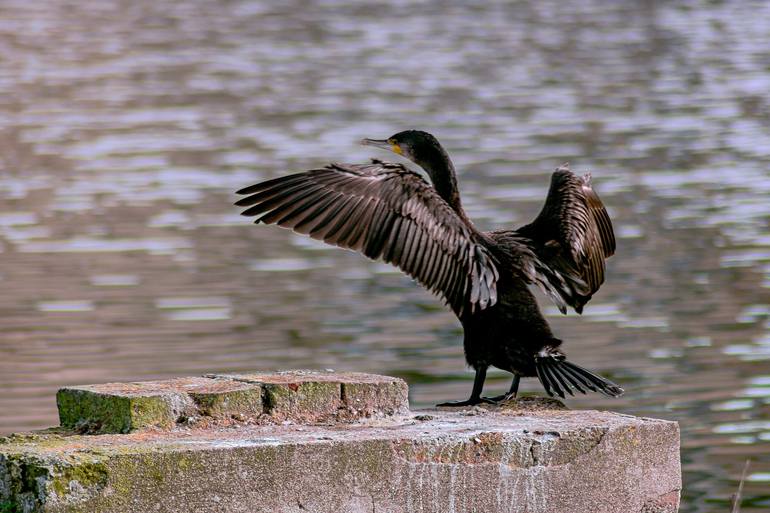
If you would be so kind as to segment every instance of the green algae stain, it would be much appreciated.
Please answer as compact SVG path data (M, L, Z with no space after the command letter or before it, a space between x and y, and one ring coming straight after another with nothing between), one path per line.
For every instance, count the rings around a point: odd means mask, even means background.
M98 394L83 390L71 389L62 389L57 392L57 403L61 426L85 433L121 433L128 432L131 428L130 398L126 397Z
M311 382L292 384L262 384L265 391L265 411L272 415L283 416L308 415L312 416L333 413L339 406L341 394L339 383Z
M137 482L137 476L141 475L140 471L144 465L141 457L133 455L120 458L120 467L113 470L110 481L112 487L116 498L123 498L130 497Z
M192 392L187 394L192 398L201 414L209 416L227 415L237 413L241 413L245 415L257 416L263 413L261 388L255 386L254 389L238 390L222 393L196 393Z
M186 451L174 451L168 453L128 454L119 458L110 466L109 483L112 492L106 497L101 495L99 505L115 505L122 505L131 504L134 496L139 493L144 504L160 503L165 500L169 487L185 481L190 476L206 475L209 471L209 464L205 461L205 456Z
M139 397L131 398L130 403L130 430L139 429L152 426L167 428L172 428L176 420L172 412L169 404L161 396L150 396L148 397Z
M101 489L105 487L108 481L109 475L109 468L105 463L95 460L86 462L79 462L69 465L57 467L51 482L51 487L59 497L65 497L71 493L71 483L76 482L84 489L94 488Z
M0 467L2 482L2 505L4 509L0 509L0 512L5 511L10 512L37 511L44 501L46 484L50 475L50 470L44 461L37 457L17 454L0 455Z
M57 392L57 402L61 426L90 434L125 433L151 426L166 428L172 427L176 420L171 407L163 396L133 397L96 393L86 390L64 388Z

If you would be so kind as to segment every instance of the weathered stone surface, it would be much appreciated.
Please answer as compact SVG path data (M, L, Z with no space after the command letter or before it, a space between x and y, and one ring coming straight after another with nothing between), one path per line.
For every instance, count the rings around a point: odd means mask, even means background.
M148 382L99 384L63 388L58 392L57 397L61 425L84 433L125 433L149 428L172 429L183 423L187 425L205 420L235 419L242 422L266 423L284 421L302 423L352 421L361 417L376 415L391 415L408 409L407 386L403 379L360 373L337 373L330 371L287 371L274 373L257 373L237 375L212 375Z
M297 422L310 422L328 419L332 416L337 420L344 418L355 418L379 414L390 415L408 410L408 387L402 379L365 373L322 371L308 371L297 370L271 373L208 375L220 379L229 379L247 383L260 385L264 391L264 411L277 419L287 419Z
M179 422L200 415L209 416L235 414L254 416L263 414L261 387L257 384L200 377L188 377L168 380L128 383L112 383L61 388L57 394L57 401L61 426L89 433L124 433L147 428L171 429Z
M83 512L191 511L296 513L421 512L593 513L676 512L680 488L679 435L676 423L594 411L473 409L458 411L428 411L333 425L254 425L223 429L184 429L95 436L44 434L11 437L0 442L0 504L10 511Z
M282 373L260 373L236 375L221 375L215 377L233 379L241 382L257 384L264 389L264 411L277 419L290 419L296 422L311 422L320 418L331 417L342 406L341 397L341 385L338 379L323 379L336 375L323 373L295 371Z

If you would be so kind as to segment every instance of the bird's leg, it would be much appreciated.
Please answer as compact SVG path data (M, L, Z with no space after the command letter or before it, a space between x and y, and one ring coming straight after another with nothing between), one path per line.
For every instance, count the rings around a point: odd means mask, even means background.
M507 398L516 398L518 391L520 380L520 375L518 374L514 374L514 375L511 386L508 393L506 394Z
M516 398L520 381L520 376L514 373L514 375L511 386L508 392L504 394L490 398L482 398L494 403L503 402L512 399Z
M492 402L486 398L482 398L481 394L485 381L487 369L486 367L481 367L476 369L475 377L472 392L470 398L464 401L452 401L438 404L439 407L457 407L475 405L481 403L487 403Z

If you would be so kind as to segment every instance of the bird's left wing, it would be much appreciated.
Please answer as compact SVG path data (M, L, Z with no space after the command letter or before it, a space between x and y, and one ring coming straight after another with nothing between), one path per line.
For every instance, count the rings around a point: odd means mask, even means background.
M375 161L367 165L336 164L259 183L237 191L245 196L235 205L249 207L241 213L247 216L258 216L257 223L275 224L340 247L358 251L372 259L381 259L395 265L433 292L444 298L459 317L468 308L472 311L486 308L496 302L498 273L493 258L482 243L480 234L454 211L422 177L401 165Z
M538 253L540 258L558 272L578 277L585 285L575 287L571 294L565 295L564 300L579 312L604 281L605 260L614 254L616 244L611 221L605 207L592 187L589 174L582 177L575 175L565 163L553 173L546 202L537 218L530 224L515 230L538 243Z

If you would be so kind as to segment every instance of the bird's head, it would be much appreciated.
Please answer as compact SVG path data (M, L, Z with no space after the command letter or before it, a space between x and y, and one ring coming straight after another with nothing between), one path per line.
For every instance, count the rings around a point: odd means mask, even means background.
M365 145L373 146L389 150L406 158L419 165L427 170L436 159L448 160L446 153L436 138L429 133L417 130L406 130L395 134L384 140L372 139L364 139L360 142Z

